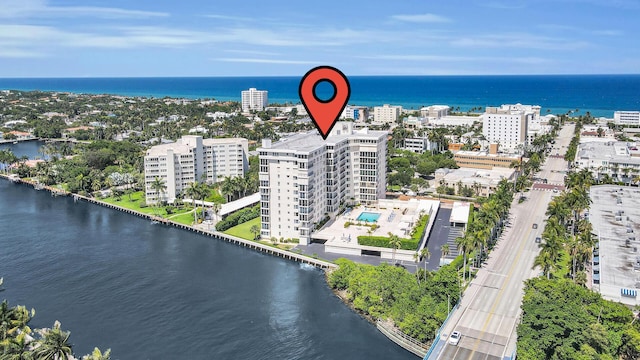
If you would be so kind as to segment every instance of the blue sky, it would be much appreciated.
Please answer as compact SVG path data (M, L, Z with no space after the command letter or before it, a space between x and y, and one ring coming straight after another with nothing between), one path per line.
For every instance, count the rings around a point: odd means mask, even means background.
M300 76L313 66L332 65L351 75L580 74L640 73L640 0L459 0L437 1L415 0L325 1L226 1L182 0L130 1L112 0L106 1L0 0L0 77L197 76Z

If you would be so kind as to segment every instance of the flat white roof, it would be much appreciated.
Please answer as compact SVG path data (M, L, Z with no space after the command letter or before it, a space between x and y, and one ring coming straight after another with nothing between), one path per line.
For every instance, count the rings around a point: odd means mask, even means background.
M222 204L219 211L219 215L223 216L243 208L254 204L260 202L260 193L257 193L250 195L234 201L227 203Z
M462 223L466 224L468 221L470 209L470 203L466 202L454 202L449 222L454 223Z

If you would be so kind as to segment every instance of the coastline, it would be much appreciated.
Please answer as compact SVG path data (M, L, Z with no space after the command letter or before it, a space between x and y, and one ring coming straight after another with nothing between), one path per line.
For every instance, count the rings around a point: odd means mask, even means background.
M333 270L337 269L338 265L260 243L247 240L215 231L209 231L200 229L157 216L136 211L81 195L72 193L62 189L37 183L29 180L13 178L6 174L0 174L0 179L11 182L17 185L23 184L33 187L35 191L45 190L50 192L52 197L63 196L71 196L75 201L82 200L97 205L134 215L152 221L156 221L160 224L190 231L251 249L292 261L313 266L323 271L325 282L328 286L327 277ZM421 344L404 334L391 323L374 318L356 309L348 298L345 290L341 291L330 288L334 295L349 308L372 325L386 337L397 345L419 357L423 358L427 352L427 344Z
M172 226L180 229L194 232L198 234L208 236L213 238L231 243L285 259L313 266L324 271L328 269L337 268L336 264L313 258L260 243L240 238L220 232L214 231L203 230L154 215L148 214L125 208L117 205L104 202L100 200L69 192L68 191L22 179L16 181L5 174L0 174L0 178L17 184L21 183L31 186L36 190L46 190L50 192L52 196L72 196L75 201L82 200L97 205L109 208L130 214L168 226Z

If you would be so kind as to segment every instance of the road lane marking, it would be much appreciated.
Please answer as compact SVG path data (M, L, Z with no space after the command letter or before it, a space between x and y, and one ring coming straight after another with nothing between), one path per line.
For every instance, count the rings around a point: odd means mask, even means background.
M527 234L524 238L527 240L522 241L520 245L515 259L512 263L506 276L507 278L504 283L504 286L500 290L490 310L487 318L480 333L485 333L490 321L493 317L496 308L502 295L507 288L507 284L511 278L520 259L523 253L523 251L528 242L529 237L531 236L532 228L528 228L526 232ZM472 359L477 350L479 343L480 339L477 339L474 344L473 348L467 359ZM536 209L540 206L540 200L544 200L544 196L540 196L537 202Z

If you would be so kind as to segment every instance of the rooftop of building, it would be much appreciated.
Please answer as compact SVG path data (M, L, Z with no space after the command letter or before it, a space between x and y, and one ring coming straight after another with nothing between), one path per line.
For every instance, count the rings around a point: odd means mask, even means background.
M464 184L472 184L476 182L484 184L496 184L503 179L508 179L512 178L516 169L499 167L494 167L491 169L459 168L460 169L440 169L436 170L436 175L444 176L445 180L450 183L456 183L460 181Z
M592 201L589 212L589 219L593 227L593 234L599 236L599 252L594 262L600 265L594 265L594 272L600 276L599 290L604 297L608 299L625 302L633 301L632 305L640 304L637 299L626 299L621 296L621 289L640 289L640 239L637 235L640 231L640 207L636 206L640 201L640 189L633 187L625 187L614 185L600 185L590 187L590 197Z
M591 141L579 144L576 159L606 159L610 161L623 161L629 163L640 164L640 151L637 143L633 142L612 141L611 139L606 139L609 141Z
M468 221L470 210L470 203L466 202L462 202L456 201L453 205L452 211L450 217L450 222L455 223L462 223L466 224Z
M481 151L470 151L463 150L457 151L454 155L454 157L459 156L471 156L476 157L499 158L509 158L518 159L522 157L521 155L513 153L498 153L492 154L485 150Z
M175 153L188 153L191 147L187 145L176 142L171 143L156 145L148 149L146 153L147 156L151 156L164 155L167 151L171 150Z
M311 131L304 133L300 133L284 138L279 141L268 146L263 146L263 148L292 150L301 151L312 151L323 146L335 144L343 140L353 138L362 138L375 139L388 136L386 131L371 131L367 128L357 130L353 129L353 123L347 122L339 122L338 121L325 141L316 130Z

